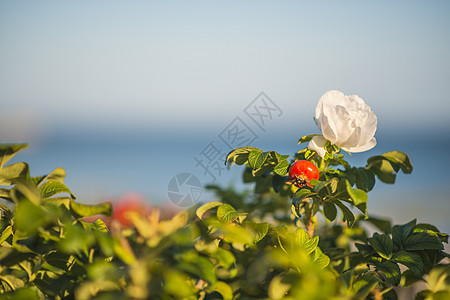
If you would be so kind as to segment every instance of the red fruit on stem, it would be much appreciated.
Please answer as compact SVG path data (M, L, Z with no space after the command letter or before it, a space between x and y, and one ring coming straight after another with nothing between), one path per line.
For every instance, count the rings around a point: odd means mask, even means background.
M306 185L311 186L309 182L313 179L319 179L319 172L317 167L313 163L306 160L300 160L293 163L290 168L289 173L289 177L292 183L296 186L300 188Z

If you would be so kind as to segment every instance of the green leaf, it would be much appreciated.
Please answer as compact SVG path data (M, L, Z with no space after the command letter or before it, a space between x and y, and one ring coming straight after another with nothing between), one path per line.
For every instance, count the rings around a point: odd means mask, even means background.
M187 298L191 296L192 297L194 293L193 288L189 283L189 277L185 274L176 270L172 269L166 269L163 274L164 280L164 285L165 291L169 294L173 296L177 299L183 299Z
M368 238L368 240L370 244L373 248L382 258L386 259L390 259L392 255L393 247L393 243L390 237L386 234L380 235L376 233L375 233L372 238Z
M7 162L19 152L28 146L28 144L3 144L1 145L0 146L0 168L1 170L6 162Z
M88 254L88 250L93 246L95 242L95 238L92 232L86 230L81 226L77 224L74 225L67 221L64 228L64 237L58 242L58 246L60 250L64 253L71 254L78 254L83 253L86 255Z
M217 281L214 286L213 292L214 291L215 291L219 293L222 296L223 300L232 300L233 298L233 291L231 287L226 283L222 281Z
M364 168L355 168L356 178L356 184L358 188L366 192L368 192L372 190L375 184L375 178L374 174L371 170Z
M347 223L348 228L351 228L353 225L355 221L355 217L353 213L339 200L333 199L332 202L337 205L340 209L342 213L342 218L344 222L348 222Z
M217 280L216 274L215 272L215 268L211 261L204 257L200 256L197 252L193 251L189 251L180 254L176 257L179 262L178 267L179 269L197 276L202 279L214 285Z
M10 190L10 195L12 200L17 204L17 202L21 201L21 199L25 198L32 202L36 205L41 205L42 201L40 194L35 185L33 185L31 181L27 180L28 181L20 181L16 182L14 188Z
M11 227L10 225L6 227L2 232L0 238L0 245L7 239L11 236L13 232L12 229L12 225Z
M429 230L437 234L442 242L448 243L449 235L444 233L441 233L436 226L429 224L424 223L420 223L415 226L414 232L418 232L422 230Z
M355 245L362 256L368 256L372 254L373 250L374 249L370 246L365 244L355 243Z
M116 281L120 280L120 276L118 268L113 264L110 263L106 260L98 260L86 266L88 278L93 279L99 282L100 284L100 281L109 280Z
M346 179L346 185L347 191L349 195L352 200L354 205L357 206L361 204L362 203L366 203L368 199L368 197L366 193L363 190L357 189L352 188L349 182Z
M283 160L277 164L274 168L273 171L277 174L281 176L285 176L288 174L290 165L287 161L288 160Z
M209 202L203 205L196 210L196 215L199 219L203 219L202 218L206 211L210 210L210 209L214 208L223 204L223 202L219 201L212 201L214 202Z
M397 253L391 258L391 261L405 265L407 267L413 272L419 275L423 275L424 266L423 262L419 254L402 250Z
M67 193L70 195L72 199L76 198L72 193L68 187L64 184L60 182L56 181L47 181L39 187L39 191L41 195L41 197L45 199L53 196L60 193Z
M36 176L31 178L33 182L36 186L42 183L47 180L56 181L62 183L64 183L64 181L66 174L65 170L63 168L59 167L60 168L57 168L50 173L46 175Z
M391 151L383 154L384 158L385 157L391 161L397 163L405 174L409 174L413 171L413 167L409 158L405 153L398 151Z
M55 181L62 183L64 183L64 180L66 176L66 173L64 169L60 167L59 167L55 169L50 173L47 176L46 175L44 180Z
M210 253L210 256L216 259L219 265L226 269L230 268L235 262L236 261L235 257L232 252L225 249L218 247L214 253Z
M10 189L2 188L0 188L0 198L10 198Z
M393 285L397 287L400 282L401 278L401 272L399 266L395 263L388 261L384 261L383 263L379 264L376 265L376 268L384 273L386 277L386 280Z
M312 134L304 136L299 139L298 144L299 144L303 143L308 142L315 136L319 136L321 134Z
M18 276L10 275L0 275L0 282L3 282L6 290L9 291L14 291L24 286L25 286L25 282L17 277Z
M392 151L384 154L380 156L376 156L372 157L367 160L367 168L374 172L380 180L386 183L394 183L396 175L400 169L406 174L412 173L412 166L408 156L405 153L397 151Z
M301 188L303 189L298 189L294 195L294 199L297 200L302 200L306 198L309 198L313 196L317 195L317 193L313 192L307 188Z
M5 293L4 295L5 299L24 300L37 299L41 299L41 298L38 293L38 289L35 287L21 287L11 292Z
M11 200L10 191L10 189L0 188L0 198L8 200Z
M111 216L112 212L112 204L110 203L104 203L92 205L81 204L74 201L71 201L70 205L72 210L80 217L86 217L95 215L99 214L103 214L109 216Z
M289 282L284 282L284 278L280 275L276 275L271 281L268 288L268 294L270 299L278 300L281 299L285 298L285 297L287 293L290 289L292 285L293 284L287 283Z
M270 161L276 164L277 164L288 159L289 157L289 155L282 155L280 154L275 151L270 151Z
M323 204L323 208L325 217L330 221L336 220L335 219L337 215L337 211L336 206L332 203L328 201L325 201Z
M385 158L381 156L375 156L377 157L372 157L367 160L368 164L367 168L376 174L377 176L382 182L391 184L395 183L396 174L393 172L395 171L390 162Z
M0 221L1 223L1 219L5 219L10 220L13 218L13 214L8 206L4 204L0 203Z
M248 156L250 152L255 150L257 151L264 152L254 147L242 147L233 150L228 154L225 161L225 165L229 162L231 166L235 163L239 165L241 165L245 164L248 160Z
M425 230L420 232L414 233L406 238L403 247L406 250L443 250L444 247L438 235L430 230Z
M450 292L450 267L449 265L446 265L442 266L438 266L434 268L431 270L428 278L427 283L433 293L443 292L447 292L446 296L449 296ZM449 299L447 298L441 298L444 299Z
M272 187L274 190L274 191L278 193L286 183L287 179L287 177L283 177L275 174L272 178Z
M262 166L266 160L269 154L268 152L263 152L260 150L253 150L249 153L248 158L248 163L251 168L255 170L256 170L262 167Z
M113 248L114 252L118 259L119 259L125 263L126 264L131 265L135 263L136 259L134 255L130 252L126 250L125 249L119 242L118 240L114 240Z
M351 289L357 293L357 298L355 297L357 299L367 299L367 297L373 289L377 286L380 281L374 274L367 274L367 273L363 275L358 277L354 282Z
M255 182L257 178L253 174L253 170L251 168L247 167L246 167L243 173L243 181L244 183L248 183Z
M245 221L244 223L246 228L248 229L253 239L253 243L255 243L255 244L264 238L267 233L269 228L269 224L267 223L257 223L250 221Z
M64 207L68 210L70 210L70 204L73 200L69 197L51 197L53 198L46 199L45 202L53 205L57 207L63 206Z
M25 180L29 175L29 169L28 164L27 164L23 162L19 162L11 165L9 165L0 170L0 185L10 185L14 184L17 180Z
M256 177L257 180L261 178L257 178L263 176L264 178L262 179L266 179L268 177L264 176L265 174L270 172L273 170L273 166L267 163L267 160L266 163L262 165L262 167L255 169L251 169L252 171L252 175Z
M330 258L322 252L320 248L318 247L316 247L314 253L314 264L318 265L321 269L322 269L329 265L330 261Z
M91 229L93 231L104 233L108 233L109 231L108 227L107 226L104 221L100 219L96 219L94 222L90 222L80 221L80 222L84 229L89 230L87 229Z
M299 227L296 231L296 236L295 234L296 240L296 244L297 242L298 247L302 247L307 254L313 253L315 251L318 246L319 241L319 237L317 236L310 238L306 231L300 228Z
M393 226L392 231L392 238L394 243L401 247L403 246L406 240L406 239L410 234L414 228L416 224L416 219L413 219L413 220L405 224L401 225L397 225Z
M335 193L337 189L339 181L338 178L334 177L327 181L317 181L318 183L314 185L314 187L313 188L315 192L318 192L328 186L330 189L331 193ZM312 180L311 183L312 183L316 180Z
M419 281L422 281L422 277L420 274L420 276L410 270L407 270L402 273L402 286L407 287Z
M235 223L224 223L224 227L220 229L223 233L223 240L229 243L236 244L245 245L243 244L252 245L253 243L253 238L250 232L245 228Z
M15 213L15 221L14 226L22 233L31 235L37 231L41 226L45 226L50 220L42 206L38 206L28 200L25 198L20 200L16 208Z
M41 176L37 176L31 177L31 181L36 187L39 184L45 179L46 175L39 175Z
M255 185L254 192L257 194L262 194L270 191L271 184L271 180L272 180L270 176L268 176L264 178L262 177L258 177Z
M248 215L245 213L241 213L236 211L231 205L227 204L223 204L217 208L217 216L219 220L219 221L224 222L233 221L237 219L238 217Z

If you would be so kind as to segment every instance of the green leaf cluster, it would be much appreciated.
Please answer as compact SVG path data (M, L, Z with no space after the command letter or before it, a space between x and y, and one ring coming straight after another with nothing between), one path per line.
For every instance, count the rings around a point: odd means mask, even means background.
M81 278L86 277L86 268L92 261L94 254L105 259L114 255L109 244L113 244L113 239L107 235L107 228L100 219L91 224L83 221L82 217L90 216L94 214L111 214L111 204L93 205L87 205L75 202L75 196L64 183L65 172L62 168L58 168L46 175L34 177L30 175L28 164L21 162L5 165L13 156L26 147L26 145L0 145L0 182L2 186L0 193L3 204L0 205L1 215L0 228L1 232L0 241L0 293L8 298L21 299L64 298L73 294Z

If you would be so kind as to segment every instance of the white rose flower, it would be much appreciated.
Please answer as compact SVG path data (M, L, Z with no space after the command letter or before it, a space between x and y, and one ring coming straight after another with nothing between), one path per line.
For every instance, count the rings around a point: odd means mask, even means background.
M366 151L372 148L376 145L376 140L374 137L377 127L377 117L365 103L361 98L356 95L345 96L342 92L336 90L332 90L325 93L320 99L315 112L315 120L317 125L322 132L323 136L315 136L309 143L308 148L316 151L322 158L325 153L324 147L326 140L348 152L361 152Z

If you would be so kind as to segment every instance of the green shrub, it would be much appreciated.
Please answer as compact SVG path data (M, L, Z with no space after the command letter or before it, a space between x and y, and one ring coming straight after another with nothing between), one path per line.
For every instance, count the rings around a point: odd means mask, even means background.
M418 299L443 299L449 295L449 265L441 263L449 255L442 250L449 237L430 224L417 224L415 219L406 224L393 226L387 220L370 217L367 211L367 193L374 188L376 178L383 182L392 183L399 170L410 174L412 167L407 154L395 151L369 158L365 167L351 167L337 147L329 144L327 153L323 159L314 150L302 149L288 162L289 156L250 147L235 149L225 158L228 164L244 165L243 181L253 186L253 192L210 186L220 200L207 203L181 212L170 220L159 220L158 209L149 216L131 215L132 228L123 228L114 220L109 227L102 221L86 222L82 218L99 214L111 215L111 204L87 205L79 203L64 182L65 172L60 167L46 176L31 177L26 162L4 165L26 145L0 145L0 196L7 205L1 203L0 242L0 297L8 299L364 299L397 299L395 290L426 279L429 288L418 293ZM300 188L289 184L289 167L294 160L309 160L319 166L320 178ZM380 231L369 236L366 224L374 225ZM301 138L300 143L310 141L312 135Z

